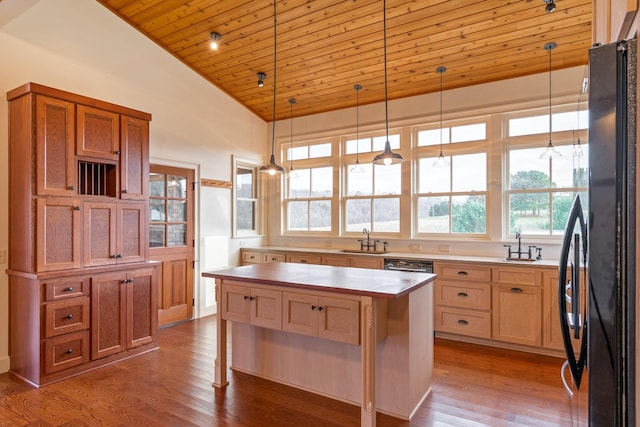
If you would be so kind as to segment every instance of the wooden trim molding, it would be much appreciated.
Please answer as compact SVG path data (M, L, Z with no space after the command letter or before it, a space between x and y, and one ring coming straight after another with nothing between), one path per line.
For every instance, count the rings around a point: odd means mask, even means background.
M204 187L212 187L223 188L232 189L234 184L230 181L225 181L217 180L202 178L200 181L200 185Z

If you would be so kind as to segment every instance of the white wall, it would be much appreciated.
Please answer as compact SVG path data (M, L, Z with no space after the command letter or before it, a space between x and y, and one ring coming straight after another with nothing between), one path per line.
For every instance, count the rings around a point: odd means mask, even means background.
M95 1L79 0L0 0L0 51L3 55L0 70L0 94L30 81L148 112L153 116L150 128L150 154L152 161L173 164L193 165L202 178L230 181L232 168L231 156L235 155L261 163L268 147L266 123L178 61ZM200 203L198 230L206 230L227 245L220 250L228 257L228 264L235 264L239 242L231 239L230 206L230 190L208 192L207 203ZM8 165L7 102L1 101L0 107L0 250L8 247L8 205L7 175ZM8 280L4 271L6 264L0 266L0 372L8 371ZM196 272L196 287L200 283ZM197 235L196 242L205 236ZM197 287L194 295L201 295ZM197 247L196 257L201 253Z

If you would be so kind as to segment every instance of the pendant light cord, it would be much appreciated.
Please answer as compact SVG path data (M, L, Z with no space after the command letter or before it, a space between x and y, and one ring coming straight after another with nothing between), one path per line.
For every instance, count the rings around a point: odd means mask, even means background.
M443 140L442 136L443 132L443 127L442 125L443 121L442 117L443 113L443 75L444 71L443 69L439 69L440 75L440 152L439 157L443 158Z
M552 70L552 66L551 53L553 48L552 46L549 50L549 144L551 144L552 130L552 85L551 81L552 77L551 78Z
M359 85L355 85L354 87L356 91L356 164L360 163L359 162L359 92L362 87Z
M276 0L273 0L273 7L274 11L273 15L274 27L274 50L273 73L273 110L272 133L272 156L274 156L275 150L275 132L276 110L276 57L277 47L276 24Z
M384 85L385 107L385 123L386 137L386 141L389 141L388 118L388 104L387 81L387 51L386 28L386 0L384 0L383 3L383 46L384 68Z

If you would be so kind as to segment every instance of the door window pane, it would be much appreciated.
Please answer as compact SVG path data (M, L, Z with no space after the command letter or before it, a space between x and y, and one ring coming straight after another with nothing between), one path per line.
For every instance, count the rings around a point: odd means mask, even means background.
M165 199L150 199L150 217L151 221L160 221L164 222L166 218L165 213Z
M165 224L160 225L156 225L152 224L149 228L150 232L150 237L149 241L150 243L150 247L163 247L165 242Z
M168 177L168 197L177 198L186 198L186 190L187 181L185 177L170 175Z
M150 196L164 197L165 195L166 175L162 174L154 173L150 173Z
M186 202L185 200L168 200L168 222L186 222L187 219Z
M256 202L251 200L236 200L236 225L238 230L254 230L256 226L255 222L256 214Z
M174 224L172 225L168 225L168 231L167 246L171 247L172 246L179 246L186 245L186 224Z

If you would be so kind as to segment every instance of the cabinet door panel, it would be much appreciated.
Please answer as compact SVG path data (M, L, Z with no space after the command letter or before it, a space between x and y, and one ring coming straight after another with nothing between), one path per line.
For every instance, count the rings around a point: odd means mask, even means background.
M251 291L252 298L251 322L253 325L275 329L281 329L282 325L282 292L263 289L259 289L253 288Z
M124 272L96 275L91 281L91 358L96 359L124 351L126 347L126 299L127 295L126 276Z
M119 114L82 105L77 105L77 112L76 155L112 160L117 160L120 158L119 154Z
M496 340L527 345L542 346L542 327L541 323L542 309L542 290L536 287L524 286L520 287L514 286L494 285L493 294L492 338Z
M46 271L79 268L81 264L81 234L82 230L80 205L78 201L70 198L38 198L37 203L37 246L36 264L37 271Z
M225 284L222 288L221 297L221 317L226 320L236 321L244 323L249 323L250 319L250 304L249 297L251 292L249 287Z
M144 200L148 195L148 183L149 169L147 160L148 156L148 141L149 125L148 121L123 116L121 120L121 147L122 151L120 160L121 176L121 199L140 199Z
M127 347L132 348L155 341L157 328L157 287L153 285L156 283L156 269L141 269L132 271L128 274L127 295L127 317L128 321L127 342Z
M74 142L75 116L75 107L73 103L37 95L36 108L36 157L37 161L36 170L36 190L38 195L65 196L73 196L75 192Z
M298 333L306 335L316 336L318 327L318 314L317 310L318 304L318 298L317 296L287 292L283 292L282 298L283 300L283 312L282 329L285 331Z
M116 213L115 204L111 203L85 202L83 206L84 210L84 222L85 226L84 235L84 266L91 266L115 264L117 258L116 237Z
M325 338L347 343L352 344L359 344L359 333L360 329L359 324L359 301L327 297L318 297L320 317L318 332L318 336Z
M118 205L118 231L117 252L119 255L118 262L137 262L142 261L147 258L148 253L146 220L147 216L146 211L146 205L143 203L122 203Z

